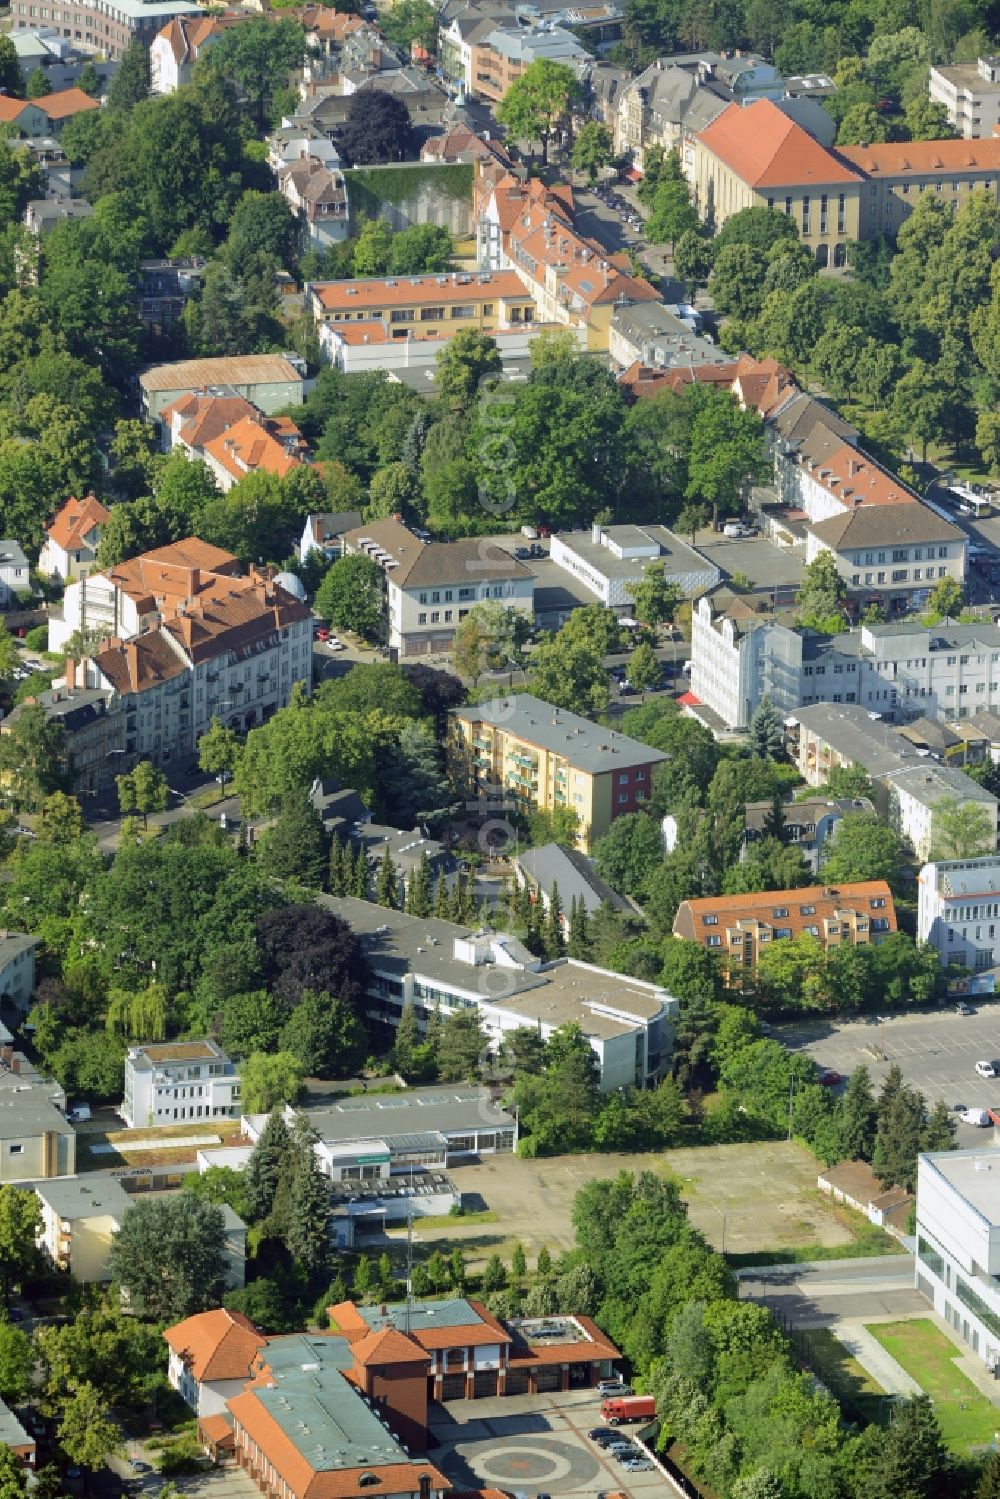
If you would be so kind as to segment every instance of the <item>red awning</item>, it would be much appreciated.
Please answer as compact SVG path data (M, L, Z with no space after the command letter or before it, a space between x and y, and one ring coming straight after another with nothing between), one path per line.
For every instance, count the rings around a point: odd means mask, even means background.
M637 183L643 181L644 173L635 168L630 168L625 171L624 175L626 180L633 183Z
M687 690L675 700L683 706L702 706L701 702L691 690Z

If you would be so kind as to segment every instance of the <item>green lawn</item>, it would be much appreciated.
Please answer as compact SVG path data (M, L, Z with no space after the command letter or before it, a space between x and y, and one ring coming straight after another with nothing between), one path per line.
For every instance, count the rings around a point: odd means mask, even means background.
M932 1399L946 1445L962 1453L987 1447L1000 1429L1000 1412L954 1364L961 1352L929 1318L910 1321L868 1325L868 1330Z
M888 1416L889 1403L882 1388L828 1328L818 1329L798 1329L792 1334L795 1347L803 1364L809 1368L838 1400L848 1417L862 1425L874 1423L882 1424Z

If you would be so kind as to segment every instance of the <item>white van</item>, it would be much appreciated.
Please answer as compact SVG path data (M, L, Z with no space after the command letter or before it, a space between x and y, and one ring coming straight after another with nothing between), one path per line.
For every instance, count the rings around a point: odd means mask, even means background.
M980 1108L967 1108L961 1113L960 1118L962 1122L979 1127L987 1127L991 1121L990 1116L987 1110Z

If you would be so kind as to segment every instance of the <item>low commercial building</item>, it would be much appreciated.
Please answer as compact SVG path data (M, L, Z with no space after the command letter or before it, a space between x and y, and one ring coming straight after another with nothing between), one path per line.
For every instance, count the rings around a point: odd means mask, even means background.
M155 422L165 408L184 396L214 391L219 394L241 395L266 414L271 414L286 406L303 404L305 396L304 366L297 356L286 354L250 354L182 361L145 368L139 376L142 413L147 420Z
M938 811L975 805L983 809L989 830L982 852L995 852L1000 834L1000 800L956 767L926 762L918 766L909 766L888 773L885 778L887 788L889 821L906 840L917 859L923 862L933 858L938 846L939 828L937 817Z
M731 983L754 968L763 945L806 934L815 937L826 952L838 947L877 944L897 929L894 900L886 881L868 881L726 896L691 899L680 903L673 925L673 936L695 942L720 957Z
M944 966L956 965L976 971L992 968L1000 962L1000 857L989 855L980 858L931 862L923 866L918 875L917 939L935 947Z
M385 577L385 606L389 649L404 658L449 651L458 625L478 602L496 601L533 619L535 578L533 572L504 548L486 539L470 538L452 542L425 542L396 518L367 522L344 536L344 553L366 555L378 563Z
M1000 1154L994 1150L964 1149L921 1154L918 1158L917 1184L915 1285L950 1326L994 1374L1000 1366Z
M967 140L989 138L995 134L1000 123L1000 56L989 55L977 58L976 62L947 65L940 64L930 67L928 87L931 100L945 107L949 122L958 135Z
M357 327L371 342L440 339L447 330L443 325L457 324L488 333L536 322L535 304L518 277L510 270L397 276L308 283L306 293L328 358L332 348L331 339L350 327L352 334Z
M125 1097L119 1112L127 1128L142 1128L186 1121L217 1118L238 1118L240 1114L241 1083L235 1065L214 1041L205 1040L156 1043L129 1047L125 1064Z
M42 1214L42 1228L39 1243L52 1266L68 1273L77 1281L87 1283L107 1282L110 1278L108 1259L112 1241L133 1201L116 1178L92 1173L84 1177L74 1176L33 1184Z
M717 585L721 576L718 568L667 528L657 525L602 525L596 522L589 531L555 534L551 540L550 559L577 579L606 607L626 614L634 605L631 585L642 580L650 564L662 564L665 579L679 588L686 598L691 598Z
M522 693L451 710L447 752L450 774L457 789L470 796L488 798L492 807L503 797L522 810L567 808L578 816L578 844L585 852L591 841L604 834L616 818L639 809L650 796L653 768L668 756L626 736Z
M0 1087L0 1185L72 1175L76 1168L76 1137L74 1129L60 1109L51 1101L50 1090L45 1084L28 1082L11 1072L4 1079L11 1085Z
M347 922L363 944L368 967L368 1016L372 1021L397 1026L404 1007L411 1004L419 1027L424 1030L431 1017L476 1007L491 1050L502 1059L506 1035L520 1027L531 1026L544 1041L565 1024L578 1025L595 1053L602 1091L656 1084L668 1069L678 1002L658 985L614 974L593 965L566 958L548 962L536 958L512 935L479 931L435 918L422 918L350 898L320 897L320 903Z

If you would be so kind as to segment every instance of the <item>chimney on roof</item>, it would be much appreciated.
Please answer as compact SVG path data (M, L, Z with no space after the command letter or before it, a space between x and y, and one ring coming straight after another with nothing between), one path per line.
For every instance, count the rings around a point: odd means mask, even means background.
M67 689L71 690L75 688L76 684L76 663L73 658L67 657L65 663L65 681Z
M138 686L138 647L134 641L130 641L126 643L125 648L129 671L130 680L134 686Z

